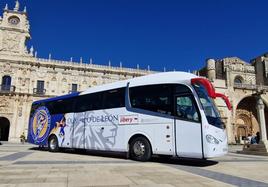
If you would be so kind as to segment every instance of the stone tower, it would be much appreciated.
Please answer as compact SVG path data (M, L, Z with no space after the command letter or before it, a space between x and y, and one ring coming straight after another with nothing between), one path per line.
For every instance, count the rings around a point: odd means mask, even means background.
M18 1L17 0L15 6L13 10L9 10L7 3L4 9L3 18L0 17L0 54L7 55L29 56L26 45L25 46L26 41L30 38L29 28L29 24L27 16L26 7L25 7L23 11L20 11L20 6Z
M207 75L209 80L212 81L216 78L216 69L215 60L213 59L207 59Z

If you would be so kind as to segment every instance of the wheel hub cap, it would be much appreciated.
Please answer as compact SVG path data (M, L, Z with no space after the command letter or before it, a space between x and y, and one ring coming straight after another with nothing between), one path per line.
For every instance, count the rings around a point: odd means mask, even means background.
M139 141L135 142L133 149L134 148L133 152L134 150L135 155L140 156L144 155L145 151L145 146L142 142Z
M50 142L50 147L51 149L55 149L56 147L56 143L55 139L52 139Z

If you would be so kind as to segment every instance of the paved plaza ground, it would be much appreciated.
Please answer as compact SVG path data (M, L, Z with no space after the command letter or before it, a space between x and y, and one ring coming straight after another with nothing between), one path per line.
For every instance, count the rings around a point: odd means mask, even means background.
M68 186L93 186L104 187L108 186L115 187L160 187L193 186L268 186L268 157L236 154L236 150L242 147L231 146L227 155L223 157L209 160L209 161L155 158L148 162L138 162L127 159L122 155L86 152L79 152L70 150L60 153L51 153L45 150L40 150L32 145L28 144L21 145L4 142L0 147L0 186L23 186L28 187L51 186L55 187Z

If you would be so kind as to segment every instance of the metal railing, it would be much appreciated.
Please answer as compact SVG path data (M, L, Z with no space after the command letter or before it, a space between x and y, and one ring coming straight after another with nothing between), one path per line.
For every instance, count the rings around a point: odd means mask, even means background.
M5 93L14 92L15 92L15 86L9 85L0 85L0 92L4 93L3 92Z
M38 95L45 95L46 91L46 89L42 89L34 88L33 90L33 94Z

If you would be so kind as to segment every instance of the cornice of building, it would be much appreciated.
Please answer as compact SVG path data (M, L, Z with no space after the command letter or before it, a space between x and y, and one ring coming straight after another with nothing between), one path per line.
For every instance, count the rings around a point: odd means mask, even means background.
M117 74L139 75L144 75L152 73L155 73L155 71L146 70L140 69L128 68L122 67L108 66L95 64L79 63L81 62L65 61L52 59L36 58L36 63L41 66L46 66L56 68L60 68L76 70L89 71Z
M0 61L2 62L6 62L14 64L21 64L35 66L40 67L45 67L54 69L58 68L63 69L76 70L80 71L97 72L115 74L122 74L136 76L144 75L154 73L156 73L156 71L147 70L130 68L121 67L109 66L94 64L89 64L76 62L57 60L52 59L36 58L31 56L9 55L1 55L0 53Z
M10 27L4 26L0 26L0 30L9 31L13 31L23 33L27 33L28 35L28 30L23 29L19 28Z
M250 65L248 66L252 65L243 60L237 57L227 57L225 58L224 58L218 61L223 61L224 63L224 65L233 64L237 64Z

